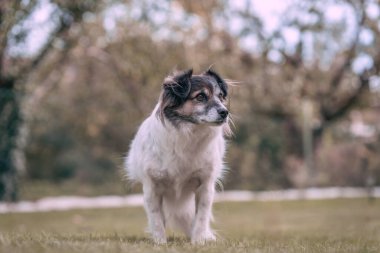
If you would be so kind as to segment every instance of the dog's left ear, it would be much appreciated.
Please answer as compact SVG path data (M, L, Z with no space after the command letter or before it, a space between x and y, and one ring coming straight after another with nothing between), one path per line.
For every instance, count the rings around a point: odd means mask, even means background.
M226 82L220 77L218 73L217 73L213 70L210 67L204 74L212 77L216 80L223 93L223 96L226 97L228 93L228 86Z

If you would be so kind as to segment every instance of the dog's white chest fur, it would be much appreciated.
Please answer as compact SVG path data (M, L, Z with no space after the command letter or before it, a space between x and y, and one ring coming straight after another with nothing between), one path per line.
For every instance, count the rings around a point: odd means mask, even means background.
M192 190L204 180L209 179L215 180L221 176L222 168L222 161L225 147L222 128L210 126L196 125L178 129L169 124L163 125L161 121L156 117L154 111L151 116L144 121L132 143L126 166L130 179L143 183L146 181L151 181L163 187L164 192L170 194L174 193L178 198L184 190Z

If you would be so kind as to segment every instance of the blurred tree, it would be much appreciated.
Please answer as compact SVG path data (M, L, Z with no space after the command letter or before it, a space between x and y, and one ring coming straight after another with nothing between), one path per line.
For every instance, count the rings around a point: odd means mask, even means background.
M282 125L285 136L283 146L286 151L284 169L288 168L290 174L300 174L306 167L309 171L308 179L301 180L303 185L312 183L314 167L313 156L321 141L325 129L347 115L349 111L365 101L369 94L369 78L380 74L380 58L379 27L376 19L368 18L366 12L370 3L379 6L379 2L364 1L330 1L329 4L337 4L346 8L346 13L352 11L355 23L345 24L339 23L334 25L324 17L327 8L326 1L302 1L298 5L292 6L293 10L286 11L289 15L283 19L282 25L268 37L262 24L249 4L252 1L247 1L246 9L238 12L246 25L240 36L245 37L253 34L258 37L261 54L259 59L255 61L255 56L248 51L244 53L243 64L250 70L255 70L250 76L255 83L248 81L250 92L244 94L243 100L250 100L249 112L253 116L259 114L275 119ZM369 53L373 63L371 67L355 73L352 66L355 59L364 52ZM374 41L368 46L361 43L360 36L364 30L369 30L374 34ZM283 31L292 31L292 39L297 41L292 49L286 46L286 39ZM348 25L354 26L353 37L349 40L342 36L348 29ZM306 131L310 131L310 141L305 141L308 135ZM343 45L334 49L334 43ZM272 56L276 54L276 60L271 60ZM307 117L305 125L301 119ZM290 172L295 167L300 167L294 171ZM248 121L242 124L252 124Z
M75 23L80 21L84 12L94 10L95 6L95 1L82 1L78 3L62 1L57 1L51 4L54 10L51 14L54 25L54 29L48 34L45 42L42 42L42 47L34 55L27 57L21 54L14 54L9 48L15 44L24 42L28 34L28 22L32 22L31 15L41 3L37 0L33 1L2 1L0 4L0 130L0 200L13 201L17 199L17 171L14 153L17 148L17 140L21 124L21 115L20 106L22 95L29 77L53 48L54 43L61 39L64 43L64 50L70 49L69 32L69 28Z

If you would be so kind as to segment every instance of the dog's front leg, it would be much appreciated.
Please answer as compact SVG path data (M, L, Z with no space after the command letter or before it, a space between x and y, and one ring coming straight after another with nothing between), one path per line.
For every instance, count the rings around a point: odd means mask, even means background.
M208 241L214 241L216 240L215 236L210 227L210 223L212 216L212 204L214 197L214 193L215 191L213 183L211 179L210 181L204 182L197 191L197 212L195 217L191 239L192 244L202 244Z
M164 217L162 209L162 196L156 187L151 183L147 183L143 185L144 199L144 204L145 210L147 214L149 226L149 229L155 243L160 244L165 244L167 241L165 231Z

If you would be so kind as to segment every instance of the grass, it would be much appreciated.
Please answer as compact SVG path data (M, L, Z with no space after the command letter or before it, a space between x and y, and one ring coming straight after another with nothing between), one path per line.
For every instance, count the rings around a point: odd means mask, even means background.
M88 182L82 182L78 180L73 179L67 180L60 182L54 182L43 180L23 180L20 184L20 190L19 194L21 200L36 200L45 197L60 196L64 195L77 196L87 196L89 197L103 195L124 195L128 193L132 193L133 191L139 191L139 188L136 189L129 189L127 184L118 178L112 178L108 179L103 182L97 182L92 184Z
M239 252L308 252L380 252L380 201L370 203L363 199L351 200L301 201L275 202L223 203L214 205L214 210L216 221L214 225L219 235L219 241L202 246L192 246L186 238L169 233L169 243L165 246L154 246L144 231L146 220L142 208L131 208L84 210L61 212L18 214L0 214L0 252L10 252L14 253L23 252L89 252L93 253L102 252Z

